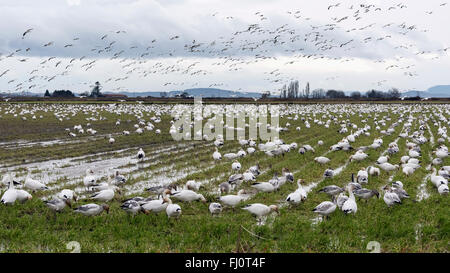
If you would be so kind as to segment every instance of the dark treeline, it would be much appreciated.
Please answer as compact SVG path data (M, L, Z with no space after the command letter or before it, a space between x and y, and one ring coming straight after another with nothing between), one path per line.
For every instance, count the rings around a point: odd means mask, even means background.
M47 89L44 96L45 97L51 97L66 98L70 98L75 97L74 93L72 91L68 90L56 90L50 94L50 93Z
M349 96L343 91L335 90L315 89L310 92L310 88L309 81L306 85L304 89L300 90L298 81L292 81L289 85L285 85L281 88L280 93L280 98L285 99L352 99L356 100L360 99L369 100L385 99L387 100L398 99L402 96L399 90L395 88L393 88L386 92L383 91L371 90L363 93L358 91L352 92Z

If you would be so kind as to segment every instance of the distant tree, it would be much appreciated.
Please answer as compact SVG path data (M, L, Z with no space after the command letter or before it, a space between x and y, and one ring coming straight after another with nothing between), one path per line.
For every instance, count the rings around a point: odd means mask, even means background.
M308 81L305 88L305 96L303 96L307 99L309 98L310 94L310 86Z
M44 95L44 97L50 97L51 95L48 89L47 89Z
M102 87L101 88L101 84L97 81L96 81L90 95L90 97L98 98L96 97L102 97L103 95L100 91Z
M326 94L324 89L317 89L313 90L312 94L312 98L317 99L321 99L325 98L325 94Z
M386 94L381 91L373 90L371 90L367 92L366 95L368 99L382 99L386 97Z
M280 96L280 98L286 99L284 98L287 98L287 88L285 83L281 89Z
M400 91L396 88L393 88L388 91L388 98L393 99L399 99L401 95Z
M342 91L332 90L328 90L326 94L326 97L333 99L340 98L344 98L346 97L344 92Z
M52 97L69 98L74 97L74 94L69 90L56 90L52 93Z
M166 98L167 96L167 92L160 92L160 97L162 98Z
M261 99L265 99L270 97L270 93L271 95L270 91L264 91L261 95Z
M183 91L180 95L181 98L189 98L189 94L185 91Z
M358 91L354 91L356 92L352 92L350 96L352 99L360 99L361 97L361 93Z

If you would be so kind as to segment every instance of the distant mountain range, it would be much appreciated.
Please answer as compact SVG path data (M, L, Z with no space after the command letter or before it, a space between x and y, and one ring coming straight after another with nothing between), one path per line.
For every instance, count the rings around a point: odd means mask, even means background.
M261 97L261 93L257 92L243 92L227 90L212 88L194 88L181 91L159 92L161 91L143 92L111 92L105 91L104 94L116 94L120 93L129 97L139 97L137 96L145 97L149 96L154 97L161 97L162 94L164 94L168 97L173 97L182 93L183 92L187 92L189 96L195 96L210 97L223 98L244 97L248 98L253 97ZM418 95L423 98L450 98L450 85L440 85L432 87L425 91L413 90L402 92L402 97L414 97ZM0 92L0 96L18 96L16 95L24 96L22 95L29 96L42 97L45 93L33 93L29 92L21 93L10 93ZM348 95L350 95L351 91L344 92ZM273 95L270 97L278 97L278 95Z
M212 88L196 88L192 89L188 89L181 91L159 92L120 92L118 93L126 95L129 97L135 97L139 96L144 97L148 96L155 97L161 97L162 94L164 94L168 97L174 97L184 92L187 92L189 96L215 97L220 98L244 97L248 98L255 97L261 97L261 93L255 92L242 92L227 90ZM116 94L111 92L103 92L106 94Z
M440 86L436 86L432 87L425 91L421 91L413 90L405 92L402 93L402 97L414 97L419 95L420 97L425 98L431 98L435 97L440 98L449 98L450 96L450 85L438 85Z

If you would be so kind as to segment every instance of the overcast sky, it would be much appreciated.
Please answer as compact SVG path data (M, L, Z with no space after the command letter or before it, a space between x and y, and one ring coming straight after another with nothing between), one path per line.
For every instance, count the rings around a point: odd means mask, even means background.
M11 0L0 0L0 92L17 91L43 92L47 89L69 89L77 93L88 90L95 81L100 81L106 91L168 91L199 87L215 87L229 90L259 92L268 90L274 92L294 78L303 86L309 81L312 88L366 91L373 88L383 90L396 87L403 91L413 89L424 90L435 85L450 84L450 37L448 29L450 22L450 4L445 4L448 0L408 1L363 1L211 0ZM23 36L27 29L32 30Z

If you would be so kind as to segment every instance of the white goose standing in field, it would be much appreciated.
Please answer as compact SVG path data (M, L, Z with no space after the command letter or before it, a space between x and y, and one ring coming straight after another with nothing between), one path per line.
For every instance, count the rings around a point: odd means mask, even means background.
M330 186L326 186L317 192L323 192L331 196L335 196L344 191L346 189L337 186L335 185L328 185Z
M239 203L245 199L243 196L237 195L224 195L226 196L221 196L219 199L220 202L229 207L235 208L235 206L239 204Z
M449 188L447 184L441 184L438 188L438 193L442 195L448 195L449 193Z
M246 181L254 181L256 178L254 174L250 171L247 171L243 173L243 180Z
M44 184L40 182L37 180L32 179L30 174L29 173L27 177L25 180L24 187L29 189L33 191L48 189L48 187Z
M209 205L209 210L212 216L216 216L220 214L222 211L222 205L220 203L216 203L214 202Z
M378 164L382 164L388 162L389 158L389 156L381 156L377 159L376 163Z
M66 199L76 201L78 197L77 197L76 193L72 190L68 189L64 189L62 190L57 195L57 197L61 199Z
M367 184L368 182L368 173L365 168L360 168L362 169L358 171L357 176L357 182L361 184Z
M236 172L240 170L241 169L241 165L238 161L234 161L232 164L232 170Z
M381 173L379 168L373 166L369 166L367 169L368 173L372 176L379 176L380 174Z
M266 193L275 191L277 188L277 183L271 184L273 183L267 182L256 182L252 184L251 187L256 189L261 192L266 192Z
M139 202L136 201L132 199L129 199L122 203L123 204L119 207L122 209L127 213L134 216L135 215L140 212L144 210L143 209L139 203Z
M432 169L433 172L430 177L430 179L434 186L437 188L441 185L443 184L447 185L448 183L447 179L439 175L436 175L437 172L435 168Z
M113 185L121 185L125 184L127 180L125 176L119 173L119 171L116 171L114 175L114 178L111 183Z
M401 200L397 194L393 192L392 191L391 187L389 187L388 185L384 187L384 191L385 191L383 198L384 202L386 203L388 207L390 207L396 204L401 204Z
M144 212L149 213L147 212L152 212L156 214L161 213L159 212L165 211L170 202L169 200L169 196L166 195L171 193L170 189L166 189L162 194L162 199L152 200L149 201L143 204L141 204L141 206Z
M201 183L199 182L194 181L196 180L189 180L188 182L187 180L185 187L186 185L186 189L194 191L199 191L200 187L201 187Z
M86 188L88 188L95 185L97 181L97 177L95 176L93 171L91 169L87 169L86 171L86 175L83 179L83 183Z
M354 160L361 161L367 158L368 156L367 154L359 150L353 155L351 155L349 160L352 161Z
M71 207L71 203L69 199L64 199L56 198L49 201L43 201L49 208L56 212L60 212L61 211L67 206Z
M388 172L393 171L399 169L399 165L394 165L390 163L386 163L388 162L380 164L379 163L379 167L383 170Z
M222 159L222 155L221 154L218 150L219 149L215 148L215 152L213 154L213 159L216 160L220 160Z
M10 204L14 204L17 199L17 193L15 188L14 187L13 181L12 178L9 182L9 188L3 194L0 202L7 205Z
M145 153L142 148L139 148L139 150L137 154L137 156L138 160L143 161L145 157Z
M74 212L84 214L82 215L89 216L95 216L100 214L104 211L107 211L105 212L109 213L109 206L106 204L104 204L100 205L91 203L89 204L83 205L79 207L74 209Z
M348 187L349 199L344 202L341 209L345 214L349 214L351 213L355 214L357 211L357 206L355 198L353 191L354 187L355 186L351 185L349 186Z
M9 187L10 180L12 180L14 185L20 185L22 184L14 180L14 175L12 175L8 173L9 174L4 175L2 179L2 184L1 182L0 187L3 186Z
M330 159L326 157L322 156L318 157L317 156L314 160L319 163L321 164L325 164L331 161L330 160Z
M268 206L263 204L257 203L253 203L255 204L249 204L247 205L243 208L242 209L247 211L254 215L257 219L260 224L261 222L261 217L268 215L270 212L274 211L279 214L278 206L274 205L272 205Z
M173 204L171 200L172 199L167 198L162 202L167 202L169 203L167 207L166 208L166 214L170 220L170 218L174 218L178 219L181 215L182 211L180 206L177 204Z
M298 179L297 183L298 187L298 189L294 192L288 195L286 199L287 202L294 204L298 204L303 201L306 200L307 196L307 192L303 188L302 183L304 182L303 179Z
M105 202L111 201L114 198L115 194L116 191L120 193L122 191L116 186L110 186L109 188L93 194L92 196L91 194L91 199L100 201Z
M330 217L328 216L335 211L337 206L335 202L334 203L335 199L333 196L333 202L327 201L325 201L316 206L312 211L326 217L326 218Z
M397 182L393 182L392 185L393 187L391 188L392 192L396 193L398 197L402 200L403 199L408 198L410 197L408 193L403 189L403 183L400 181L395 181Z
M191 190L188 190L184 189L182 190L177 192L171 191L171 197L184 202L190 202L199 200L204 203L206 202L206 200L202 194L199 194Z
M22 203L26 203L25 202L32 199L32 195L26 191L21 189L17 189L19 190L16 190L17 198L18 201Z
M336 202L336 206L337 205L339 209L342 209L343 204L349 199L349 197L343 193L340 193L337 198Z

